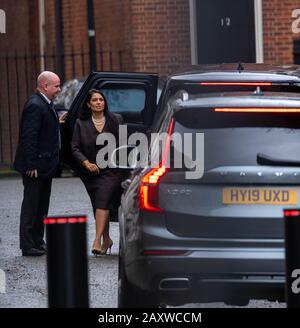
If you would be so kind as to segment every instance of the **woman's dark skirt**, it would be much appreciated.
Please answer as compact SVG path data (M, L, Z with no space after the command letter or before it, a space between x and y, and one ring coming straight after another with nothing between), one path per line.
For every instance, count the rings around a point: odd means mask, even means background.
M97 175L88 175L80 176L90 197L94 212L95 213L96 209L111 209L119 204L120 196L122 191L121 187L121 183L124 179L124 174L121 170L117 169L107 169L99 172L101 173Z

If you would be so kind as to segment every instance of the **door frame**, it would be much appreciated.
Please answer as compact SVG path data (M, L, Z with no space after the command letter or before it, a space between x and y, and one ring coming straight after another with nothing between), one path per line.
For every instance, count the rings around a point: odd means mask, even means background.
M255 34L256 56L256 63L264 63L263 42L263 21L262 4L262 0L254 0L254 5L255 27ZM196 0L189 0L190 22L190 30L191 52L191 64L196 66L198 57L197 48L197 32L196 9Z

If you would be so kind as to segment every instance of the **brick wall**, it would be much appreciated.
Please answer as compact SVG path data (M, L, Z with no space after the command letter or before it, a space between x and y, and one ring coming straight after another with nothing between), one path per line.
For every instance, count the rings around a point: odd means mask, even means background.
M20 49L29 48L29 46L38 46L38 5L37 7L38 1L36 0L21 1L19 0L1 0L0 5L0 9L4 10L6 14L6 34L1 34L0 39L0 52L6 51L6 49L11 52L16 49Z
M45 3L45 44L47 51L50 51L55 45L55 0L46 0Z
M94 16L96 35L96 62L98 70L120 70L120 65L119 50L123 50L121 55L126 56L124 51L128 44L127 32L129 28L128 0L118 1L120 0L94 0ZM66 79L87 75L89 72L89 58L88 54L89 50L88 37L87 10L87 4L86 0L63 0L62 5L63 29L63 36L64 52L66 56L65 67ZM46 33L47 44L51 47L55 47L55 9L54 0L47 0L45 10L47 14L46 25L47 26ZM131 61L126 58L122 58L123 65L122 70L128 70L128 66ZM68 55L74 51L76 55L74 60Z
M88 48L87 31L86 0L64 0L61 5L62 21L62 36L63 48L62 50L65 57L65 79L69 79L75 77L79 77L87 74L88 70L88 55L87 57ZM56 38L56 25L55 4L55 0L46 0L45 3L46 23L45 21L46 29L46 37L47 51L55 54ZM55 66L53 62L53 67L49 67L53 70L55 70ZM77 54L72 58L71 53ZM82 52L82 56L78 55Z
M263 0L263 26L264 48L264 59L265 63L282 64L282 63L291 64L294 62L293 55L293 39L300 39L300 34L292 34L292 23L294 19L292 17L292 11L295 9L300 8L300 0Z
M18 139L19 119L23 104L28 94L33 92L35 88L35 75L39 68L39 61L29 62L25 66L24 52L29 56L36 54L39 48L38 9L38 0L32 0L25 1L15 0L1 0L0 4L0 8L4 10L6 14L6 34L0 34L0 165L6 164L10 164L13 159ZM27 88L23 88L26 84Z
M87 25L87 17L86 0L64 0L62 6L63 28L63 36L64 50L67 55L66 59L65 64L65 69L66 79L76 77L87 75L89 71L88 50ZM75 56L75 64L74 66L69 54L74 51L78 53L82 52L87 55L79 56Z
M132 41L134 69L140 71L149 71L158 72L161 74L167 74L180 67L191 63L190 54L190 40L189 17L189 0L131 0L131 7Z
M97 51L103 51L102 55L97 56L97 68L107 70L118 70L131 71L154 71L163 74L169 73L181 66L190 64L189 0L94 0L94 12L96 36L96 45ZM88 46L87 31L86 0L64 0L63 5L63 21L64 49L67 53L71 44L77 49L82 46L87 52ZM55 44L54 7L54 0L46 0L47 19L46 23L48 44ZM71 75L70 61L66 66L67 76ZM85 66L89 65L85 57Z
M94 0L95 23L96 37L96 43L97 49L103 51L103 56L98 58L98 68L101 69L117 71L119 70L128 71L133 70L131 52L132 54L131 33L132 28L131 23L130 0ZM109 50L113 50L112 54Z

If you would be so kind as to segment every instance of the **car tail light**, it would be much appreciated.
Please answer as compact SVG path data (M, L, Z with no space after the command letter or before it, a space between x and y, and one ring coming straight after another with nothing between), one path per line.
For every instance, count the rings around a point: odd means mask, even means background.
M221 112L240 113L287 113L298 113L300 112L300 108L275 108L277 107L271 108L249 107L249 108L244 107L238 108L231 108L224 107L220 108L214 108L214 111L217 112Z
M171 135L173 131L174 125L174 118L172 118L168 127L167 136L163 150L162 160L159 166L152 169L143 176L142 181L140 188L140 209L145 211L156 212L164 212L158 205L158 187L160 178L169 170L166 166L167 157L169 152L170 141Z
M201 82L198 84L205 86L270 86L273 84L270 82Z

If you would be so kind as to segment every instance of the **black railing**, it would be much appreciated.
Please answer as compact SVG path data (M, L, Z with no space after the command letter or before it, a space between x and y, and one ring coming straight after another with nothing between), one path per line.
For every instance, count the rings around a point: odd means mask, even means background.
M75 78L83 77L89 75L89 53L83 45L76 48L71 45L65 52L59 52L59 58L56 54L55 48L49 49L45 49L42 54L31 52L25 49L22 53L19 51L0 53L0 167L6 166L10 166L13 160L15 150L18 140L18 134L20 118L23 105L30 94L34 92L36 85L36 78L42 70L50 70L55 72L60 75L62 82ZM110 46L103 46L101 43L97 45L96 58L96 71L120 71L124 70L124 58L126 53L124 50L114 49ZM63 71L59 73L58 69L62 70L63 67Z

